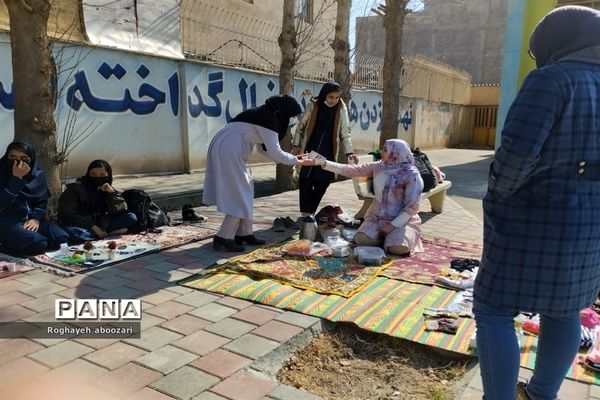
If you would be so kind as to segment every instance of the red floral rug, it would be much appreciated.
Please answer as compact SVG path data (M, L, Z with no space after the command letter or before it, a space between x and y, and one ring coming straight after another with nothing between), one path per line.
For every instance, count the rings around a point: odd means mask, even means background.
M434 285L434 278L439 275L443 268L450 268L450 263L452 259L459 258L472 258L480 261L483 247L483 244L457 241L436 237L430 237L426 236L422 238L424 250L422 253L415 253L407 257L398 258L393 261L390 266L377 274L389 278L430 285Z

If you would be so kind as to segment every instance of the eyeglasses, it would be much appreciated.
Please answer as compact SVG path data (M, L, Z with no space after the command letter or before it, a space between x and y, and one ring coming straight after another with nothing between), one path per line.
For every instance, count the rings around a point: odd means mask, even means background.
M533 53L532 53L531 49L528 49L528 53L529 57L533 60L537 60L536 59Z
M22 161L28 164L32 163L31 162L31 158L27 157L22 157L9 155L8 158L9 160L14 161Z

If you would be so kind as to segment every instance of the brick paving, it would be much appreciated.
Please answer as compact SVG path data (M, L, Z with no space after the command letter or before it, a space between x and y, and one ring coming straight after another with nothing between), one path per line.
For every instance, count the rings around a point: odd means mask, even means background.
M53 300L58 297L107 298L119 296L140 298L144 302L141 339L4 339L0 340L0 399L24 400L51 399L51 383L72 395L85 390L85 398L102 400L119 399L149 400L184 399L204 400L233 399L318 399L318 397L276 382L273 378L256 373L251 367L254 360L267 355L287 341L320 322L317 318L255 304L251 302L177 286L174 280L205 271L210 265L233 255L213 251L211 238L174 249L140 258L112 267L68 278L37 270L0 280L0 321L53 321ZM432 214L428 202L421 204L424 233L461 240L480 241L482 237L481 221L448 197L443 214ZM279 241L282 235L269 230L274 218L280 216L297 217L297 192L289 192L255 200L255 232L269 241ZM360 206L349 180L330 186L323 203L338 203L348 211L357 211ZM590 398L600 400L600 388L566 380L559 398L566 400ZM456 399L464 400L482 398L479 371L471 371L472 376ZM196 210L209 218L208 227L218 227L222 217L213 207L202 207ZM449 166L453 161L458 165L466 161L446 157L443 161ZM192 174L181 188L197 185Z

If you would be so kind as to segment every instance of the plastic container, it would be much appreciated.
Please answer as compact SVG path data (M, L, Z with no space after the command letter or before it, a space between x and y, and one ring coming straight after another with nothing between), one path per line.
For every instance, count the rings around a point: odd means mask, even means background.
M341 237L346 240L350 242L353 242L355 236L358 231L357 229L351 228L343 228L341 231Z
M338 246L340 247L335 247L331 250L333 250L333 255L336 257L345 257L351 254L351 248L348 246Z
M360 264L367 265L381 265L385 256L385 253L382 248L378 247L370 246L359 246L355 248L355 253L357 256Z
M69 245L66 243L61 243L60 246L60 254L65 257L68 257L70 254Z

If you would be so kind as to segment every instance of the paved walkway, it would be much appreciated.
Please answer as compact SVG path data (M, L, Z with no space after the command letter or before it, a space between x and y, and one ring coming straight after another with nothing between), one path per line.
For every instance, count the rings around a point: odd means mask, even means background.
M140 298L143 302L142 338L129 340L103 339L61 340L57 339L0 339L0 399L21 400L54 399L53 390L58 391L57 400L84 399L88 400L133 399L139 400L178 399L210 400L223 399L239 400L266 399L297 400L318 398L305 392L277 383L273 375L290 351L308 341L321 324L318 319L233 298L176 286L175 281L202 271L214 263L232 255L213 251L210 239L129 261L117 266L65 279L38 270L0 280L0 322L20 320L35 321L53 321L55 298ZM462 240L481 240L482 232L481 220L461 206L461 191L457 190L454 196L447 200L443 214L431 213L427 201L421 205L424 233ZM255 200L255 228L258 234L271 241L282 240L282 235L269 230L275 216L296 216L297 192L288 192ZM331 185L324 202L337 202L349 211L357 211L360 206L349 180ZM461 174L461 165L470 164L474 153L447 154L445 164L432 154L442 150L430 152L437 164L447 166L447 172L458 190L461 186L455 181ZM566 380L559 399L572 400L600 397L598 388ZM456 398L461 400L480 399L482 394L478 371L475 367L466 378ZM167 189L159 184L164 177L145 177L130 181L131 187L152 188L151 195ZM201 207L196 210L208 217L207 227L218 228L222 217L213 207ZM194 175L179 176L180 187L189 188ZM115 186L123 189L125 180L118 179ZM6 394L11 388L17 390L18 395ZM148 186L142 185L144 178Z

